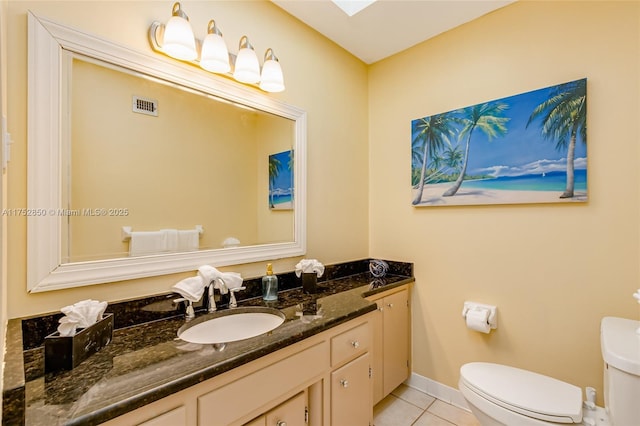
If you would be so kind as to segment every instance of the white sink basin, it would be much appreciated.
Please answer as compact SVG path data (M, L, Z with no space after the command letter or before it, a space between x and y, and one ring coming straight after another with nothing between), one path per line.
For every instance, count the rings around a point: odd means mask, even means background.
M252 307L230 309L198 318L182 326L178 331L178 337L186 342L202 344L216 344L227 343L257 336L268 332L276 328L284 322L285 317L280 311L270 308Z

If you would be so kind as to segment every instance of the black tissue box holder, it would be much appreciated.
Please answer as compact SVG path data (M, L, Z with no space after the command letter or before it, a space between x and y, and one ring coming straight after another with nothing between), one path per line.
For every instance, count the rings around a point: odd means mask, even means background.
M302 281L302 285L304 293L310 294L319 293L319 288L317 282L317 275L314 271L313 273L301 273Z
M59 332L57 331L45 337L45 373L53 372L61 370L70 370L74 368L90 356L109 344L112 339L114 324L114 320L113 313L108 313L103 315L103 319L83 329L79 329L74 336L60 336Z

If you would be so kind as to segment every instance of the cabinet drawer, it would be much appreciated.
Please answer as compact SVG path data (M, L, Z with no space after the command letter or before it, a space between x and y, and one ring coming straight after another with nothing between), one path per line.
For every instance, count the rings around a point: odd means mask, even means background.
M346 331L336 336L331 339L331 365L334 366L350 359L368 350L371 344L372 335L371 337L372 330L369 321Z

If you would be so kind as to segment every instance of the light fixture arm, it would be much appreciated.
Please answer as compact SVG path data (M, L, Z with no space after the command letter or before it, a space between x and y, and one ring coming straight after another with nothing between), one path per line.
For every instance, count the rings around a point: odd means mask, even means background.
M264 59L265 62L269 60L273 60L279 62L279 60L275 54L272 48L268 48L265 52Z
M252 50L256 50L254 48L249 41L248 37L245 35L243 35L240 40L239 43L239 49L248 48Z
M173 6L172 11L172 16L176 16L184 19L188 21L189 21L189 18L183 10L182 11L181 5L179 2L175 2Z
M222 32L220 30L213 19L211 19L208 24L207 30L207 34L215 34L221 37L223 36Z

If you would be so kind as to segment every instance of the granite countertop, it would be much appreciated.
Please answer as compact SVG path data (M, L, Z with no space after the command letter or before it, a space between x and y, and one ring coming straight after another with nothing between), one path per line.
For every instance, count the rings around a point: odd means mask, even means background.
M412 277L388 274L385 278L375 279L367 272L320 283L322 292L312 295L306 294L298 287L279 292L278 302L265 302L259 297L239 301L239 306L265 306L278 308L286 317L285 322L273 331L250 339L227 343L222 351L217 346L188 343L177 338L177 330L186 323L182 315L123 328L116 328L111 343L72 370L43 374L44 352L42 347L24 351L16 349L15 334L22 331L15 323L21 320L11 320L8 329L7 354L5 358L7 369L19 367L20 363L16 357L23 357L23 391L7 389L3 391L3 423L22 416L25 425L92 425L108 420L184 389L376 309L374 304L364 297L415 281Z

